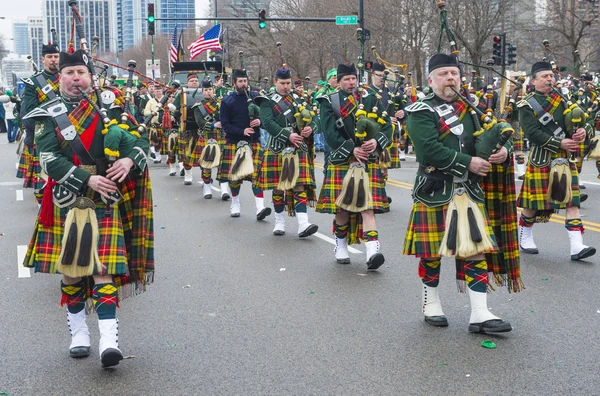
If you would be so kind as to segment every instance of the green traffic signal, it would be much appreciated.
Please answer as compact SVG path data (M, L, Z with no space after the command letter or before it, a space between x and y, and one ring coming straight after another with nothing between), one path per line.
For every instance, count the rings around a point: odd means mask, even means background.
M152 23L153 22L155 21L155 17L153 16L149 16L148 18L148 22Z
M260 23L259 21L259 28L262 29L266 28L267 27L267 23L265 21L261 21Z

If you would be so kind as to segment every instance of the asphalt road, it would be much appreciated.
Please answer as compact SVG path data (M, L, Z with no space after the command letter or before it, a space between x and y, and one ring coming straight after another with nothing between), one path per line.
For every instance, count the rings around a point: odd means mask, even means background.
M385 264L376 272L366 272L364 245L355 246L360 252L351 254L352 265L336 265L331 242L317 237L301 240L296 237L296 219L287 219L287 236L272 236L273 217L257 223L249 184L242 187L242 216L236 219L229 217L229 202L202 199L197 169L193 186L184 186L182 177L168 177L166 165L151 165L155 204L156 278L147 293L123 301L118 312L121 348L128 358L115 369L101 370L97 348L98 333L95 314L88 320L92 333L92 356L78 361L68 357L69 336L64 309L59 306L59 277L19 270L18 247L28 244L37 211L30 190L22 190L20 180L15 178L15 146L6 144L5 134L0 137L0 394L19 395L505 395L597 395L600 342L596 334L600 319L600 298L598 294L600 255L586 262L571 262L564 218L557 216L551 223L534 228L540 255L522 257L522 276L527 290L514 294L500 288L488 297L491 310L511 322L515 330L502 336L468 334L469 298L457 292L452 260L444 260L440 288L443 305L450 322L449 328L434 328L425 324L420 310L420 284L415 257L402 256L402 245L411 205L410 190L415 171L414 158L409 158L400 169L391 171L388 192L393 198L392 211L377 218ZM600 248L600 185L593 162L586 162L583 176L590 197L581 210L587 227L583 242ZM323 237L331 237L331 216L308 211ZM497 344L497 349L484 349L480 343L488 338Z

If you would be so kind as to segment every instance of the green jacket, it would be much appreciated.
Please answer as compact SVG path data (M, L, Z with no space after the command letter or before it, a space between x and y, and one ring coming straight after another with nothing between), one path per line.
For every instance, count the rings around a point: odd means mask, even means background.
M338 94L341 108L347 102L350 95L340 90L317 98L320 105L320 124L319 129L324 135L325 140L331 149L329 160L332 164L337 164L348 163L355 147L360 145L359 141L355 136L355 125L356 121L355 114L358 109L358 105L343 118L344 129L339 131L336 125L336 117L333 110L331 98ZM374 137L378 144L376 152L371 154L369 158L369 162L375 162L382 150L387 147L392 140L392 126L388 115L383 118L386 122L378 133ZM368 94L361 98L365 110L371 111L377 102L377 98L373 94ZM381 117L383 111L382 109L378 109L378 113Z
M290 122L283 113L277 115L276 107L278 94L275 92L267 96L260 96L255 98L254 101L260 108L260 113L261 127L267 131L270 137L268 144L269 149L275 153L279 153L285 148L292 145L289 139L290 135L295 132L299 133L296 126L296 122ZM299 106L303 104L303 99L293 92L290 96L294 102L298 104ZM290 117L294 118L293 116L297 110L293 103L287 108L291 113ZM314 117L309 126L312 128L312 132L315 134L317 127ZM311 109L310 104L307 104L308 109ZM281 97L281 102L285 99Z
M41 75L48 83L52 82L54 84L53 91L55 95L59 95L59 83L58 85L59 73L51 74L45 70L42 71L33 75L28 78L23 78L22 81L25 82L25 86L21 100L20 116L23 118L34 109L48 100L47 95L43 94L42 88L36 77ZM34 139L33 130L35 126L35 122L32 120L26 119L22 122L27 132L24 143L31 147L34 143Z

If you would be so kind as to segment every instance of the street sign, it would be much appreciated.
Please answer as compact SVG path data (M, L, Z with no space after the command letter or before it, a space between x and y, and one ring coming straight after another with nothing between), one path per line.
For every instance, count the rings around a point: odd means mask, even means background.
M336 25L354 25L358 24L358 16L354 15L350 15L352 16L336 16Z
M151 77L154 78L159 78L161 77L160 70L160 60L155 58L154 63L154 69L152 66L152 60L150 59L146 59L146 75Z

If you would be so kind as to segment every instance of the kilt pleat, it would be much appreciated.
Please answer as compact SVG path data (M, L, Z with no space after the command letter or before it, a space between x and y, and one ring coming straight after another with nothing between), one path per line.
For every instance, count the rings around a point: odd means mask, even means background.
M233 164L237 145L234 143L225 143L223 147L220 166L216 177L219 182L229 182L229 172ZM259 142L252 142L251 144L253 156L254 172L252 176L245 179L247 181L251 181L253 185L257 182L259 173L261 168L264 156L264 152Z
M45 182L40 176L42 171L35 145L31 146L24 146L24 148L19 161L19 167L17 171L17 178L23 178L23 188L31 188L38 190L44 186Z

